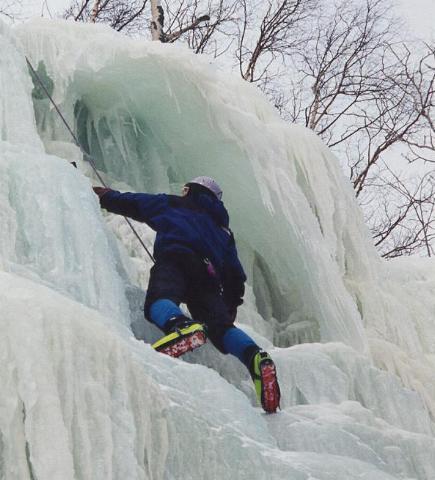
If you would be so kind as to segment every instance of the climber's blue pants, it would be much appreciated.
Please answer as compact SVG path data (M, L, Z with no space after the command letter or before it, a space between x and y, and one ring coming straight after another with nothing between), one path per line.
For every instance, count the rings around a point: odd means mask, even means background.
M215 346L223 353L230 353L248 366L253 353L261 349L245 332L234 326L234 320L225 302L220 287L215 278L210 277L202 261L192 255L172 253L157 261L152 267L145 305L145 317L164 331L167 320L183 314L179 307L180 303L186 304L194 320L206 325L207 336Z

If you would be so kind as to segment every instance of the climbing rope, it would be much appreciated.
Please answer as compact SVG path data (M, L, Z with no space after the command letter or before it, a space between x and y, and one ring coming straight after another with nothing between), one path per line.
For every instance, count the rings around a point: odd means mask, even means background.
M101 176L96 167L95 163L93 159L82 147L77 137L69 125L64 116L57 105L44 84L36 71L31 63L27 57L25 56L28 67L47 97L48 98L71 135L76 145L80 150L86 160L91 166L97 177L101 183L104 187L109 188L108 186ZM124 216L125 220L136 237L141 245L144 249L152 261L155 262L155 260L129 219Z

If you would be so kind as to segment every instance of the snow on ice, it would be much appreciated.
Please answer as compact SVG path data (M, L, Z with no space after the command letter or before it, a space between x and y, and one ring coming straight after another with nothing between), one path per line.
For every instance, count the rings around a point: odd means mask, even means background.
M39 20L11 28L0 23L0 329L0 478L10 480L209 479L372 480L403 479L430 480L435 478L435 267L433 259L402 259L386 263L377 256L350 188L333 155L311 131L284 123L257 89L180 47L125 38L103 26ZM238 321L276 360L282 391L282 412L266 416L255 403L249 374L234 359L220 355L210 344L178 361L158 354L148 344L157 337L156 329L144 322L141 311L150 262L121 218L102 213L90 185L96 181L47 99L34 87L24 58L27 54L109 184L122 190L177 193L185 181L202 173L219 179L250 285ZM137 225L146 243L151 246L154 235L146 226ZM77 161L79 170L72 168L69 161Z

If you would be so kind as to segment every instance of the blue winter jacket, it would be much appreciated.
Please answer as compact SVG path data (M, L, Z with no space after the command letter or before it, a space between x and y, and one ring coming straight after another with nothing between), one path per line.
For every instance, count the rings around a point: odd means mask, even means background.
M138 221L147 223L151 228L157 232L154 248L154 256L157 261L169 252L193 253L203 258L208 258L212 263L221 278L227 298L231 297L230 303L234 305L240 304L244 291L245 274L238 257L233 235L229 229L229 218L228 213L222 202L214 196L202 193L183 197L165 194L123 193L114 190L110 190L100 197L101 206L110 212L123 215Z

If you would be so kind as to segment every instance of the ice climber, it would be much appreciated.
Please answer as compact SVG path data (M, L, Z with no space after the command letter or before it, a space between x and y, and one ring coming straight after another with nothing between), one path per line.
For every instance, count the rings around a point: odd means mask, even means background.
M208 177L197 177L183 187L181 196L164 194L124 193L101 187L93 187L99 197L101 207L113 213L129 217L137 221L146 223L157 232L154 248L155 263L151 270L144 310L145 317L166 334L152 346L157 350L175 357L202 345L208 337L216 348L224 354L230 353L246 365L254 382L257 398L266 412L275 412L279 406L280 394L275 365L269 355L258 346L251 337L234 325L238 307L243 303L246 276L238 258L234 237L229 227L229 215L222 201L222 190L214 180ZM179 306L181 302L186 304L192 317L185 316Z

